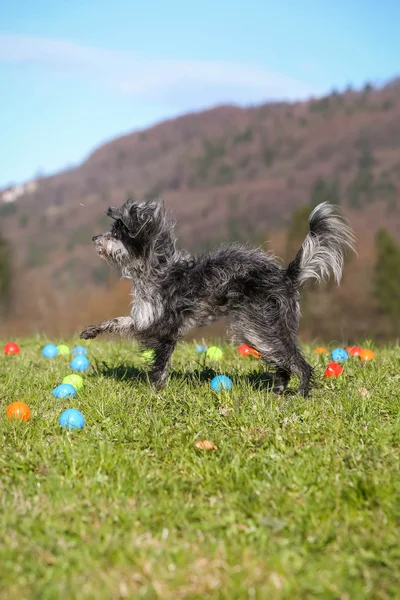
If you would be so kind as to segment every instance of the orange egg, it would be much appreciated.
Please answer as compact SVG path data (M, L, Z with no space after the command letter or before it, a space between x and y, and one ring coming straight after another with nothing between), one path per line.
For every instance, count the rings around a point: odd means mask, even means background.
M366 362L375 358L375 355L373 351L366 349L367 350L362 350L359 356L360 361L365 362Z
M10 419L18 419L24 421L28 421L30 418L30 409L25 403L16 401L10 404L7 409L7 417Z
M323 354L327 352L327 350L326 349L322 347L317 347L319 348L316 348L314 352L317 354Z
M252 348L250 348L249 351L250 355L255 358L257 359L261 358L261 354L256 350Z

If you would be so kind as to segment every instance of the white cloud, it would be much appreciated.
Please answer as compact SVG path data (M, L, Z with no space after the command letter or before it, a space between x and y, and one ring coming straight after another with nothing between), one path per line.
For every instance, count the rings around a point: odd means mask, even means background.
M62 40L46 39L21 35L0 33L0 63L35 66L60 75L88 79L100 85L108 87L121 94L145 101L166 101L172 104L185 104L202 106L209 103L226 102L237 102L241 103L277 99L301 99L317 92L302 81L284 74L274 72L261 65L217 61L185 61L143 58L132 52L125 52L88 47Z

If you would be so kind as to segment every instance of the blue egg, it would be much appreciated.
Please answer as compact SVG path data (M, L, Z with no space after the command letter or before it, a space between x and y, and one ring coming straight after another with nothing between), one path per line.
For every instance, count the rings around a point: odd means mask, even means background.
M60 398L73 397L75 396L77 392L75 388L75 387L70 384L61 384L54 388L52 392L52 393L56 398Z
M196 348L196 352L198 353L202 353L207 351L207 347L203 345L198 345Z
M60 426L64 428L73 430L78 429L83 429L85 422L84 418L82 414L79 410L75 409L66 409L61 415L59 421Z
M88 359L86 356L82 355L76 355L70 364L71 369L78 371L84 371L88 369L90 364Z
M224 375L218 375L213 378L210 383L211 388L216 392L231 390L232 388L232 382L229 377L228 377Z
M42 348L42 355L47 358L54 358L58 353L58 347L52 344L48 344Z
M346 350L342 348L336 348L331 352L332 359L336 362L344 361L348 359L348 354Z
M77 346L72 349L72 354L73 356L80 355L87 355L88 353L88 349L82 346Z

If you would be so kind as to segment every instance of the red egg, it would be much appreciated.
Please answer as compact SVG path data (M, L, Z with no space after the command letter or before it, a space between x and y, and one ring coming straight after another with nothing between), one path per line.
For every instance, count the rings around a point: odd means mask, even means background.
M357 346L347 347L346 349L349 355L357 357L358 356L361 354L362 350L360 347Z
M242 356L249 356L250 354L250 350L251 350L249 346L245 344L241 344L238 348L238 353Z
M5 344L4 349L4 354L9 355L15 355L20 353L20 349L19 345L13 342L8 342L10 343Z
M250 347L246 344L241 344L238 348L238 353L242 356L251 356L255 358L260 358L261 354L256 350Z
M339 364L335 362L332 362L328 364L327 368L324 373L324 376L327 377L331 378L332 377L336 377L342 374L343 373L343 369L340 364Z

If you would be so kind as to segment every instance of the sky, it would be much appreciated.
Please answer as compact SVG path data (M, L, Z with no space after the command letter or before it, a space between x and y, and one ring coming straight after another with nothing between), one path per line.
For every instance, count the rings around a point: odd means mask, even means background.
M389 0L284 0L280 2L265 0L202 0L196 3L185 0L112 0L19 0L15 2L0 0L0 188L12 183L27 181L39 173L49 174L78 164L102 143L117 136L187 112L199 110L224 103L246 105L284 99L293 101L344 89L350 84L355 88L371 82L379 85L399 74L400 38L398 31L400 20L400 1Z

